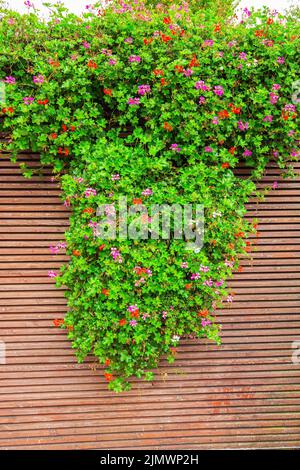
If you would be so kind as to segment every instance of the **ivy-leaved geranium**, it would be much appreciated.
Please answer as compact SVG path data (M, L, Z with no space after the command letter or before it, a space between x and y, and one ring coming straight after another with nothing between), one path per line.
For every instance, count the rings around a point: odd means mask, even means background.
M3 9L0 32L2 47L0 62L5 91L2 130L9 134L4 147L15 158L20 151L31 149L41 154L41 163L52 166L54 174L61 181L64 201L71 209L70 227L64 241L51 249L54 254L65 247L71 259L56 276L58 286L66 285L69 310L64 320L57 320L55 324L65 326L81 361L91 352L106 366L105 377L111 389L118 391L129 387L128 379L132 376L152 378L151 372L165 353L170 361L182 336L205 337L220 343L219 326L214 322L215 310L234 298L226 286L226 280L239 265L238 256L250 250L247 235L256 228L244 220L245 204L256 187L255 181L272 158L282 169L297 157L298 102L293 89L299 68L299 25L265 9L257 13L245 9L242 22L217 18L213 12L183 4L148 6L135 2L125 4L120 1L99 12L91 8L81 19L69 14L61 7L52 10L50 21L45 22L34 13L23 15ZM187 238L151 238L151 207L165 205L204 205L204 236L202 249L187 250ZM105 215L115 215L119 209L119 200L124 197L140 214L140 229L148 235L142 239L97 236L98 207L104 207ZM252 167L251 178L241 179L235 175L235 167L242 164ZM25 175L30 176L32 170L24 168Z

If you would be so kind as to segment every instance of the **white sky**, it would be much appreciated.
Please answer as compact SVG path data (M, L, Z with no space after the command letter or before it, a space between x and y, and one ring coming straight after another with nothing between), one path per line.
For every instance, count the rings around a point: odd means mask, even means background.
M241 0L240 7L249 7L253 6L257 8L265 5L282 12L286 8L293 4L299 4L300 0ZM79 14L85 11L85 6L88 4L94 3L95 0L61 0L73 13ZM14 9L23 12L27 10L24 4L24 0L6 0L7 4ZM43 11L45 9L41 4L46 0L31 0L35 7Z

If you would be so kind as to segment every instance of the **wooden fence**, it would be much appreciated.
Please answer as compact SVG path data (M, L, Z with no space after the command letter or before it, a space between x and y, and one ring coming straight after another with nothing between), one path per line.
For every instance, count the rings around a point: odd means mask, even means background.
M217 347L202 341L184 341L179 348L177 360L172 366L162 361L153 384L135 380L132 391L117 395L108 391L100 368L95 369L92 359L79 366L64 332L53 327L53 319L62 317L66 311L64 292L56 290L47 273L49 269L57 269L67 256L50 254L49 245L61 239L68 224L68 212L59 199L59 187L50 180L50 170L45 170L43 176L25 180L16 165L10 162L6 154L0 157L0 339L6 346L6 364L0 365L0 449L163 449L300 448L300 365L292 362L292 343L300 339L300 180L281 180L276 165L271 165L260 186L270 186L275 180L279 182L279 188L270 192L263 203L250 202L248 218L258 217L260 237L256 239L257 251L253 251L253 261L243 260L244 271L236 274L230 284L236 294L234 302L217 313L223 325L223 346ZM33 167L38 166L38 156L24 154L19 157Z

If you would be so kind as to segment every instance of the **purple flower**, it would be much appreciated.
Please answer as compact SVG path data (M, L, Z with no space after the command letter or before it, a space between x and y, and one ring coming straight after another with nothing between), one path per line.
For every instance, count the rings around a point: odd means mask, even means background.
M136 55L131 55L129 58L129 62L131 63L135 62L140 63L141 61L141 57Z
M240 59L242 60L246 60L247 58L247 54L245 52L241 52L239 55Z
M86 41L83 42L83 47L86 49L90 49L91 45Z
M4 81L5 83L10 84L14 84L16 83L16 79L15 78L11 76L7 76Z
M28 8L33 8L34 6L32 2L28 0L25 0L24 3L24 5Z
M243 9L244 14L249 17L251 16L251 13L247 7Z
M139 105L140 103L140 98L136 97L137 98L129 98L127 103L130 105Z
M246 150L243 152L243 154L245 157L252 156L252 151L248 149L244 149Z
M264 122L272 122L273 118L273 116L271 115L266 115L263 119Z
M172 150L175 152L180 152L181 150L182 149L178 146L179 145L175 143L171 145L170 148Z
M124 42L130 44L134 43L133 42L133 38L131 37L129 37L125 39L124 38Z
M91 196L95 196L97 195L97 191L95 189L91 188L88 188L84 191L86 192L84 193L86 198L89 198Z
M43 75L39 74L39 75L33 77L33 82L37 84L42 84L44 82L44 78Z
M280 64L284 64L285 63L285 59L282 55L281 57L279 56L277 60L277 63Z
M201 105L205 103L206 102L206 98L204 96L200 96L199 100L199 104Z
M209 146L206 146L204 150L206 150L204 151L210 153L213 152L213 149Z
M34 102L34 98L32 97L24 97L23 100L25 105L29 105L33 103Z
M150 85L144 84L146 85L139 85L138 88L138 94L142 95L142 96L146 94L146 93L150 93L151 92L151 88Z
M116 65L117 62L116 59L110 59L109 61L109 65Z
M224 93L223 87L219 85L217 86L215 86L213 90L214 93L218 96L222 96Z

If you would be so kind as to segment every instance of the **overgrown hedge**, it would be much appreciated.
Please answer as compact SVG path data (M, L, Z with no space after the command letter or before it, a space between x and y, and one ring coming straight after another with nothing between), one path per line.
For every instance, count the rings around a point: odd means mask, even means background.
M150 371L165 353L172 362L176 354L176 346L181 336L206 337L219 343L219 326L214 322L215 309L235 299L226 286L226 280L239 265L238 255L252 250L246 236L257 229L254 221L248 224L243 218L246 202L255 188L255 181L263 172L268 161L273 158L281 168L297 157L297 128L299 121L293 90L299 71L299 25L266 10L255 13L245 10L242 21L217 18L211 10L190 9L187 3L166 6L146 7L139 3L118 3L101 12L89 11L81 19L59 7L54 9L49 22L44 22L31 8L25 16L3 9L0 29L2 78L5 82L6 102L2 110L2 130L10 133L10 141L4 146L15 158L20 151L30 149L41 154L41 163L51 165L56 176L62 183L65 202L72 210L70 230L66 234L66 250L71 259L56 276L58 286L66 285L69 310L64 320L57 319L54 323L67 329L80 361L92 352L105 367L105 377L111 389L118 391L129 387L128 378L133 375L151 380L153 376ZM120 196L127 196L129 203L143 205L146 209L152 204L173 203L177 204L200 203L205 206L205 233L202 251L186 251L186 240L102 240L95 236L96 210L100 203L112 211ZM253 168L252 177L245 179L235 177L234 168L242 162ZM50 249L54 254L65 248L64 241ZM30 177L33 171L23 166L25 176Z

